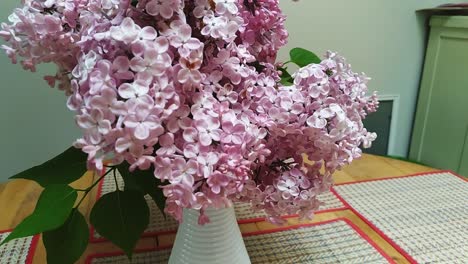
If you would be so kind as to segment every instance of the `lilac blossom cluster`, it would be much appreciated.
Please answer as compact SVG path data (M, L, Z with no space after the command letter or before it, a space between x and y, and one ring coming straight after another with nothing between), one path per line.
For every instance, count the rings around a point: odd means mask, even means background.
M44 77L50 85L66 92L70 109L76 112L76 120L84 135L74 144L88 154L88 168L102 170L104 160L111 158L115 165L125 161L131 165L130 169L153 170L155 177L161 180L164 194L167 198L165 212L181 220L183 207L200 210L200 223L206 223L205 208L227 206L233 201L251 202L255 209L265 210L272 222L282 222L280 215L298 213L304 217L310 217L320 204L316 196L330 188L332 173L361 155L360 145L369 146L376 136L363 127L362 119L377 108L376 95L366 96L368 77L353 72L343 57L329 51L321 63L305 66L293 74L294 83L288 86L279 84L280 74L275 63L277 52L287 41L287 32L284 26L285 16L280 12L278 0L73 0L24 0L23 7L16 9L0 32L8 44L1 46L15 64L20 56L24 69L34 71L37 64L54 62L58 67L56 75Z

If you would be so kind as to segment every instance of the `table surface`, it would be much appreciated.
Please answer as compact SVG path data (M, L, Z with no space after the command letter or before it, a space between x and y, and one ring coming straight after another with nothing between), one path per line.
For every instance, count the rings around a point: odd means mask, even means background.
M396 177L425 172L435 171L435 169L416 164L388 158L377 156L364 154L362 158L355 161L341 171L335 173L334 177L335 183L352 182L371 179L376 179L388 177ZM0 230L12 229L27 216L32 212L42 188L34 182L25 180L14 180L6 183L0 184L0 208L1 213L0 222ZM344 210L317 214L312 221L302 221L301 223L324 221L339 218L347 218L356 225L376 243L381 248L398 263L409 263L404 257L371 228L350 210ZM151 238L144 238L140 240L136 248L147 248L157 246L172 245L176 234L169 235L162 235ZM101 243L89 244L87 250L78 263L84 263L86 256L95 253L101 253L119 251L117 247L107 242ZM278 227L266 222L256 222L258 223L241 224L240 228L242 232L251 232L276 228ZM80 206L80 211L84 214L88 216L96 197L96 187ZM88 173L83 177L71 186L83 189L91 185L94 179L93 173ZM34 256L33 263L46 263L46 254L41 239ZM290 218L287 225L294 225L299 223L298 218Z

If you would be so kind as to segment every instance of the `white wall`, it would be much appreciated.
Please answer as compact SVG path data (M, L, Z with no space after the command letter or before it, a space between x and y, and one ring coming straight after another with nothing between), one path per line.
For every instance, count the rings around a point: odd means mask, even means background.
M287 25L290 35L288 48L282 50L280 57L285 59L290 49L298 46L309 49L321 55L327 50L338 51L347 58L356 72L364 72L371 77L370 88L377 91L383 95L400 95L400 105L395 132L395 147L391 154L395 155L406 156L411 133L414 112L426 44L426 19L422 16L416 15L415 10L434 6L448 2L444 0L356 0L352 1L308 0L302 0L295 2L288 0L280 0L282 9L288 16ZM448 1L452 2L464 2L462 1Z
M430 7L446 1L440 0L362 0L358 1L302 0L296 3L289 0L281 0L282 7L289 16L287 26L290 31L290 42L288 49L298 46L313 50L320 54L328 49L339 51L349 59L356 71L363 71L373 78L370 86L382 94L400 94L401 106L396 132L399 143L395 154L406 156L425 45L425 27L422 19L418 19L414 11L419 8ZM40 73L33 74L24 71L17 65L11 65L8 58L2 53L0 57L0 86L2 90L0 97L0 181L6 180L10 175L47 160L69 146L80 135L75 126L72 113L65 108L65 98L62 93L47 87ZM0 4L0 21L5 21L9 13L21 1L17 0L3 0ZM285 48L281 54L284 59L287 53Z

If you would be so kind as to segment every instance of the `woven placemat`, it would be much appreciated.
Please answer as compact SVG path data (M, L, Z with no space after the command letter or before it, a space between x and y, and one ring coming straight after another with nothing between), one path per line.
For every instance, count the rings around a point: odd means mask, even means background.
M468 184L466 180L448 171L435 172L403 177L344 184L335 186L334 190L349 207L413 263L448 263L453 264L457 263L464 264L468 263Z
M33 259L35 250L39 239L38 235L32 236L23 238L15 239L1 246L0 247L0 264L29 264L33 263ZM12 230L5 231L0 231L0 241L2 241L10 234Z
M359 264L396 263L371 241L366 235L350 222L346 219L335 220L311 224L293 226L271 230L244 234L244 241L252 263L328 263L332 264L343 263L352 264L354 263ZM133 255L131 264L167 263L170 255L170 249L165 248L159 249L158 248L139 251ZM125 255L120 252L109 253L92 255L87 258L87 264L126 264L130 263Z
M145 196L146 200L150 209L150 224L143 234L144 237L149 237L163 234L174 233L177 231L178 223L171 217L164 217L164 216L152 200L150 196ZM252 210L250 205L246 203L235 203L236 216L239 223L249 223L263 221L266 215L262 212L256 212ZM331 191L323 194L318 197L323 204L317 213L320 213L346 209L343 203ZM113 176L110 174L104 178L99 185L98 189L97 198L99 198L105 194L116 190L116 185ZM106 240L101 236L92 227L91 230L90 242L101 242ZM119 188L123 188L124 184L123 180L117 172L117 181ZM294 217L298 215L286 216L289 217Z

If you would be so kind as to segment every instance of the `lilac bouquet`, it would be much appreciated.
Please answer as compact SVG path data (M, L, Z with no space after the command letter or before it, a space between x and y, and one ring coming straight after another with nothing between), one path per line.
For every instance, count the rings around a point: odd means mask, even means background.
M332 184L331 174L361 155L360 146L368 147L376 136L364 128L362 121L369 112L375 111L378 103L375 95L366 96L368 77L354 72L344 58L333 52L327 52L322 60L312 52L299 48L291 49L289 62L276 62L278 50L286 44L288 35L284 25L285 18L276 0L23 0L23 7L16 9L7 23L3 23L0 35L7 42L2 47L14 63L20 62L25 69L34 71L37 64L51 62L57 65L57 73L44 77L50 86L63 90L68 98L67 107L76 113L76 121L84 135L73 144L80 151L73 148L51 161L14 177L36 180L45 187L65 188L83 172L69 173L66 161L83 160L82 169L113 172L118 168L125 180L140 188L142 194L150 194L166 214L181 221L183 208L200 210L199 224L210 221L203 211L210 207L224 207L234 201L250 202L256 210L264 210L273 223L283 223L281 215L299 213L301 217L311 217L320 204L317 195L328 190ZM133 249L134 243L129 245L119 241L100 224L106 200L104 196L91 211L91 222L99 232L124 249ZM70 223L79 212L72 202L59 224L33 231L50 233ZM141 202L135 190L117 190L119 201L126 198L138 207ZM40 173L56 169L56 165L69 175L67 179L39 177ZM299 69L290 75L287 66L294 63ZM73 191L88 193L91 189Z

